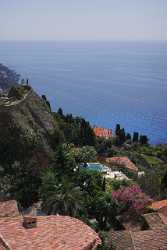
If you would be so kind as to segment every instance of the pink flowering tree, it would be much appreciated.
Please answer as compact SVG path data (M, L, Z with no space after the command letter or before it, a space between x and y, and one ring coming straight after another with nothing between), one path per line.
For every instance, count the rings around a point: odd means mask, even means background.
M112 197L117 201L120 206L121 210L121 212L125 212L128 216L137 216L137 217L145 212L146 208L150 205L152 201L151 198L141 191L140 187L137 185L132 185L134 186L120 188L119 190L115 191L112 193Z

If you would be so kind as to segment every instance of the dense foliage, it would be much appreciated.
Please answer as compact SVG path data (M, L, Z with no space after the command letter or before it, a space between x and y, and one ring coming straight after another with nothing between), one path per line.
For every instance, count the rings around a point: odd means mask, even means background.
M133 217L131 218L137 217L145 212L146 208L151 204L151 199L141 191L140 187L136 185L131 185L133 186L122 188L118 189L120 190L115 191L112 193L112 197L119 203L121 209L121 213L123 213L127 215L129 217Z
M60 127L64 135L65 141L69 142L67 143L72 143L77 146L83 146L87 145L91 146L95 146L96 140L93 130L90 125L85 119L78 117L73 117L72 114L63 115L63 110L60 108L57 113L54 113L54 114L56 121L58 121Z
M94 228L105 229L110 225L114 224L114 219L117 213L116 207L117 207L116 203L112 198L111 193L106 193L104 185L104 178L100 173L88 171L82 168L77 167L80 162L86 161L93 160L93 154L89 154L89 149L92 151L91 147L75 148L74 145L64 144L57 149L55 158L52 167L48 170L44 171L42 175L42 182L40 190L40 196L43 201L43 208L46 213L51 214L63 214L74 216L83 220L89 224L91 224L91 219L95 219L96 221ZM86 155L85 148L87 149L88 154Z
M40 200L42 201L42 210L47 214L57 214L73 216L82 220L98 231L104 231L112 229L120 229L121 226L116 217L126 214L129 217L137 217L143 213L152 200L148 197L160 199L165 196L167 188L167 145L153 147L148 144L148 138L144 135L140 135L136 132L132 135L128 133L118 124L116 127L115 136L109 139L101 138L96 138L92 128L89 123L85 119L68 114L64 114L62 108L56 112L52 112L49 101L43 94L42 99L47 105L49 112L53 117L57 125L51 135L47 135L47 139L50 144L51 152L47 154L43 152L38 139L38 130L33 138L23 135L21 128L14 124L10 117L4 115L4 121L7 120L9 125L0 130L0 198L15 198L25 208ZM144 175L139 178L131 173L124 172L131 180L106 180L102 174L92 171L80 167L81 163L101 161L106 157L119 156L128 156L130 160L134 162L140 171L144 171ZM15 88L12 88L12 93L16 94ZM123 173L125 168L122 168Z

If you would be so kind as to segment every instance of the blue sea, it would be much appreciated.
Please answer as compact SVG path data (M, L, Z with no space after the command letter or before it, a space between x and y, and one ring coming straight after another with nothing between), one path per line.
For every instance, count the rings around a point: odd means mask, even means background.
M117 122L129 132L138 131L149 136L150 142L154 144L163 143L167 143L167 44L163 43L110 42L0 42L0 62L20 73L22 78L29 78L32 86L39 94L45 94L51 102L53 110L57 110L60 106L66 112L85 117L91 124L114 129Z

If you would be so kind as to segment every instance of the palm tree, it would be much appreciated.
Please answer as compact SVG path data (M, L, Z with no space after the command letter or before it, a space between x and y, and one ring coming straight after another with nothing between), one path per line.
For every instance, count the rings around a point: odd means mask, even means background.
M79 187L75 187L73 184L68 181L64 179L59 185L55 185L53 190L52 190L46 195L45 196L46 198L43 203L43 207L44 211L48 214L53 214L68 215L73 217L77 217L80 213L82 211L83 205L82 198L82 194Z

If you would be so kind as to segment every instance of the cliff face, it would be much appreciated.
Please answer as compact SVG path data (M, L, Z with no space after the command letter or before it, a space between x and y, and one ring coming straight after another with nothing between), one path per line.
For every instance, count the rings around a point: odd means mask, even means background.
M0 112L0 141L3 146L8 143L12 144L12 141L10 142L13 138L21 135L21 139L23 143L33 144L33 148L35 148L46 153L48 153L52 151L50 140L52 135L55 131L57 129L57 125L48 106L45 101L41 98L29 87L29 90L24 94L22 98L18 100L11 98L4 101L3 103L1 99ZM16 141L17 143L17 138L14 138L13 143ZM15 134L16 129L17 133ZM5 146L8 148L8 145Z

